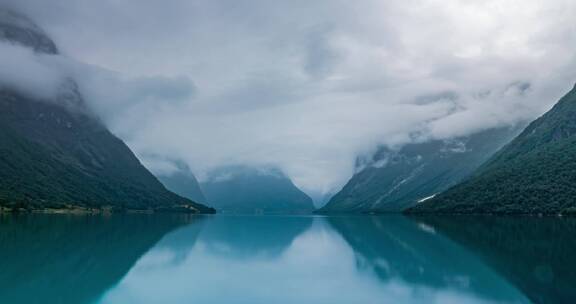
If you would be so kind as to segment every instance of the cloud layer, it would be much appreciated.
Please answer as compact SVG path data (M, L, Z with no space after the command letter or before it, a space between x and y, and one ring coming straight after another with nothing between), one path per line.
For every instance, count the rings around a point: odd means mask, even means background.
M167 170L171 159L183 159L201 178L217 167L237 164L280 168L308 193L320 193L338 190L354 172L354 160L359 155L370 153L380 145L400 145L411 141L460 136L488 128L512 124L538 116L548 109L576 81L576 43L575 2L568 0L493 0L483 1L461 0L266 1L182 0L157 1L23 0L0 0L3 4L27 13L50 33L66 56L59 60L58 73L74 74L90 104L116 134L123 138L152 169ZM6 72L0 72L0 79L8 79ZM6 71L19 70L9 66Z

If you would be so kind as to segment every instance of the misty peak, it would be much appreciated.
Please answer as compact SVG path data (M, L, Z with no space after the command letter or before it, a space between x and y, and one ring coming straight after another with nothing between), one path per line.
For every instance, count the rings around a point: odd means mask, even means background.
M23 15L10 10L0 9L0 40L4 40L22 45L26 47L33 48L36 52L50 54L57 54L58 52L56 45L42 29L27 17Z

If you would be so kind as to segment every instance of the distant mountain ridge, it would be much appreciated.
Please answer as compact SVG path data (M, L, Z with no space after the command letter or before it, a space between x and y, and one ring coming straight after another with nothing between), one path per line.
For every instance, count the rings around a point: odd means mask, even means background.
M162 211L171 210L190 212L214 212L211 208L190 201L168 191L139 161L126 145L109 131L84 105L83 99L74 81L70 79L63 87L57 100L40 100L13 88L0 85L0 207L12 209L34 209L80 207L88 208L141 209ZM56 45L40 28L27 18L12 12L0 11L0 41L22 45L44 54L59 54Z
M201 187L205 194L209 204L218 210L227 213L311 213L314 209L313 200L293 184L291 180L278 170L261 170L240 166L222 168L212 173L207 180L201 182Z
M487 213L510 214L543 214L576 213L576 85L552 109L534 121L517 137L496 154L469 179L430 200L416 206L407 211L413 213Z
M469 136L446 140L434 140L422 143L409 144L396 151L386 148L381 148L367 165L353 176L340 192L335 195L318 213L349 213L398 212L414 205L420 200L424 200L454 185L468 176L495 152L521 131L519 127L502 127L479 132Z
M207 203L207 200L195 176L189 167L184 162L176 162L177 169L175 172L165 173L156 173L155 175L164 186L169 190L181 196L200 203Z

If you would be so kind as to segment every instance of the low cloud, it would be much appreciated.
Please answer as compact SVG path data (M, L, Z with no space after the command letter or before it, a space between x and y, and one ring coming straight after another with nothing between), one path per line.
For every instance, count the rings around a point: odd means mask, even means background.
M13 88L32 97L47 100L52 100L57 96L58 90L64 79L64 75L60 71L55 63L54 56L48 55L39 55L32 50L21 46L0 41L0 84L7 87Z
M568 0L506 0L472 1L463 0L359 1L274 1L252 0L237 2L218 0L122 1L54 0L49 2L36 0L0 1L28 14L54 37L65 56L58 57L58 67L38 74L38 82L28 78L29 70L44 67L20 68L1 62L0 79L43 93L60 74L74 75L90 105L116 134L123 138L152 170L170 170L170 160L185 160L201 180L217 167L239 165L280 168L304 190L315 194L338 190L353 173L356 156L373 153L381 145L398 146L409 142L450 138L532 119L542 114L570 88L576 79L576 25L573 21L576 3ZM32 54L20 54L22 67L38 61Z

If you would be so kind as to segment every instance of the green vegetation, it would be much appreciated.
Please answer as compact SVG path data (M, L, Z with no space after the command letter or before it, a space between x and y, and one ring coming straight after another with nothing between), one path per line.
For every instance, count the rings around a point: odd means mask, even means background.
M355 175L338 194L333 197L328 204L318 212L323 213L342 213L397 212L412 206L419 200L440 192L456 184L468 176L501 147L521 131L519 127L513 128L502 128L487 130L470 136L449 141L435 140L423 143L410 144L397 151L382 148L375 156L372 163ZM379 162L384 164L375 166Z
M472 178L407 211L414 213L426 212L445 213L551 214L574 214L576 203L576 87L564 97L547 113L532 123L515 139L478 170Z
M215 212L210 208L190 201L168 191L139 161L126 145L106 129L101 122L89 112L75 82L70 79L59 89L59 96L50 100L38 100L26 92L0 87L0 207L1 212L41 209L58 209L72 211L98 209L109 211L120 211L131 209L154 211L201 212ZM41 29L26 17L10 12L1 11L6 20L0 20L0 40L6 40L45 54L58 54L57 46Z
M53 103L34 100L9 90L2 90L0 94L0 205L15 210L24 210L52 208L57 209L71 209L71 206L89 208L108 208L112 210L138 209L153 210L173 209L177 211L196 212L211 212L211 209L180 197L166 190L154 176L144 168L126 145L102 126L99 121L87 114L76 112Z

